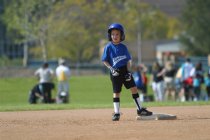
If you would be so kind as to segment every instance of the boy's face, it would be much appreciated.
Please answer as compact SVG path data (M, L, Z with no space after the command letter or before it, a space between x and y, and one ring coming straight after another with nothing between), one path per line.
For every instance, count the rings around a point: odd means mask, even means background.
M111 32L111 38L113 43L115 44L119 44L120 43L121 33L119 30L113 29Z

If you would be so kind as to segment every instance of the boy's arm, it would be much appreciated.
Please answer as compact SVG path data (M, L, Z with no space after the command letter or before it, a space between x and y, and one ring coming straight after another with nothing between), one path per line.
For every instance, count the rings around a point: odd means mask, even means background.
M103 61L104 65L108 68L110 69L111 66L110 65L107 61Z
M104 65L108 68L113 76L119 76L119 74L117 70L111 67L111 66L107 61L103 61Z

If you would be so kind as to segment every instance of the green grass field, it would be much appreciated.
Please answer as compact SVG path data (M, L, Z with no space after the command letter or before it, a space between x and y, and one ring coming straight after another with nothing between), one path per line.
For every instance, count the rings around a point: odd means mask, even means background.
M28 94L30 89L36 84L37 80L34 78L8 78L0 79L0 111L11 111L34 110L51 110L72 109L95 108L112 108L112 90L111 83L109 79L109 76L105 75L106 76L73 76L70 80L70 89L71 103L67 104L42 104L30 105L28 102ZM159 103L155 102L151 102L143 103L143 106L168 106L191 105L203 105L210 104L210 101L206 102L186 102L182 103L178 102L163 102ZM121 99L121 107L135 107L133 100L131 96L130 91L123 88ZM53 97L55 97L57 88L53 92ZM151 88L149 86L149 93L152 94ZM56 79L55 82L56 85Z

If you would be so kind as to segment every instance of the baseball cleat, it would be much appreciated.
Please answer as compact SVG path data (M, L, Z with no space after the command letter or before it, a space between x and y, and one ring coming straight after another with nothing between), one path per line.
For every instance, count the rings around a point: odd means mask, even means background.
M119 121L120 117L120 114L114 114L112 117L112 121Z
M140 116L151 116L153 113L149 111L145 108L141 108L140 110L137 110L137 114Z

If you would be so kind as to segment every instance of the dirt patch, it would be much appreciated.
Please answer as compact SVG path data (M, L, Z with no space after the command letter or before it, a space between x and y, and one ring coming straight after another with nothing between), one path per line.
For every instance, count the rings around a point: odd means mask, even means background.
M135 120L136 114L135 108L122 108L121 110L123 114L119 122L112 122L111 119L112 109L96 109L74 110L45 111L34 111L12 112L0 112L0 139L3 140L141 140L170 140L208 140L210 137L209 129L210 131L210 106L191 106L187 107L153 107L148 109L156 113L165 113L177 115L177 120L159 120L139 121Z

